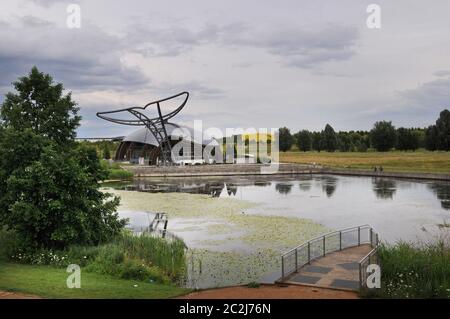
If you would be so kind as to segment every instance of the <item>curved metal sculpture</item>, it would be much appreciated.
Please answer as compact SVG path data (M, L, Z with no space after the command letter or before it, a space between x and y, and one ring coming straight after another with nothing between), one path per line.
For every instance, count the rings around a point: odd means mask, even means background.
M111 122L119 124L135 126L146 126L149 131L153 134L158 143L161 150L163 165L172 165L173 163L171 153L172 149L165 125L168 124L168 120L178 114L186 104L189 97L189 92L184 92L159 100L151 102L142 107L131 107L112 111L100 112L96 114L98 117ZM162 114L161 107L161 103L178 97L186 94L184 101L174 110L166 114ZM151 105L156 105L158 114L158 117L150 118L143 113ZM117 114L123 112L131 113L137 119L122 119L119 117L113 117L113 114Z

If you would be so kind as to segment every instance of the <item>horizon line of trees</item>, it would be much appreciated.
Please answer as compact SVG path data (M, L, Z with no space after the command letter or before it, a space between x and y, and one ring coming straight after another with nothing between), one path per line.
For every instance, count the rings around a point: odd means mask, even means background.
M435 124L431 125L426 128L408 128L402 127L396 128L391 121L380 121L376 122L370 131L342 131L336 132L330 124L326 124L325 128L321 131L310 131L305 129L291 135L290 129L283 127L279 129L279 143L280 151L285 152L291 149L293 145L297 146L299 150L304 152L313 150L319 152L323 151L332 152L336 151L347 152L364 152L369 149L373 149L377 151L384 152L394 149L405 151L411 150L412 151L422 148L432 151L440 150L445 151L450 151L450 111L446 109L441 112Z

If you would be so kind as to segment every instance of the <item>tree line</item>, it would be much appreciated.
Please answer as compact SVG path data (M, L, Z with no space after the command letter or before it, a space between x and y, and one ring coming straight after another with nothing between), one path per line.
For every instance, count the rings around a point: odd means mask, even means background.
M364 152L370 149L383 152L388 151L393 149L405 151L410 150L414 151L420 148L424 148L431 151L439 150L446 151L450 151L450 111L445 108L440 114L435 124L425 128L408 128L402 127L396 128L391 121L380 121L376 122L370 131L342 131L336 132L330 124L326 124L325 128L321 131L300 130L299 132L292 134L289 128L283 127L279 129L279 143L280 151L285 152L291 149L293 145L296 145L300 151L325 151L332 152L336 151L347 152Z

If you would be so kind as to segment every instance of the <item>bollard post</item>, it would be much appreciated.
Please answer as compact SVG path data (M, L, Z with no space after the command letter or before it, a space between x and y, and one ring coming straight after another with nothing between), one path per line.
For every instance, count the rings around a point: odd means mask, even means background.
M323 256L325 256L326 252L326 238L327 237L323 236Z
M297 272L298 268L298 256L297 247L295 250L295 272Z
M308 242L308 264L310 264L310 242Z
M358 227L358 246L360 246L360 227Z

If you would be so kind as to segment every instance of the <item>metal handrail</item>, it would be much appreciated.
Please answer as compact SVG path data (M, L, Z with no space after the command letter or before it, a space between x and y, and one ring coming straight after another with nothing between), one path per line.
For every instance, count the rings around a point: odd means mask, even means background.
M371 257L375 255L379 247L380 241L379 243L378 233L374 232L372 228L371 229L371 247L373 247L373 249L358 262L359 268L359 287L360 289L364 286L365 278L363 278L363 268L367 260L368 260L370 265L371 261ZM375 235L375 243L372 242L372 238L373 232ZM377 258L377 262L378 264L378 260Z
M291 249L283 253L282 256L287 254L305 245L309 242L316 241L314 240L320 239L323 237L334 235L340 233L346 232L350 230L354 230L360 228L364 228L371 227L370 225L366 224L358 226L345 228L341 230L335 231L330 232L322 235L317 236L303 243L298 246Z
M373 236L375 233L376 241L376 246L378 246L378 235L369 224L359 226L346 228L341 230L335 231L330 232L313 238L292 249L289 250L282 254L281 259L281 280L282 280L291 274L298 271L301 268L307 264L310 264L311 261L332 252L339 251L343 249L343 245L342 235L349 232L353 231L357 231L357 243L354 245L346 245L344 249L352 247L359 246L362 244L370 243L373 248ZM339 248L334 249L327 252L326 247L326 238L334 235L339 235ZM323 245L322 252L319 256L311 256L311 245L316 243L319 241L323 241ZM295 258L295 269L290 268L287 272L285 269L285 259L288 257L292 257L293 253ZM306 246L308 247L307 252L307 261L301 264L298 259L298 252ZM369 240L361 240L361 230L366 230L367 228L369 231ZM361 268L360 271L361 274Z

